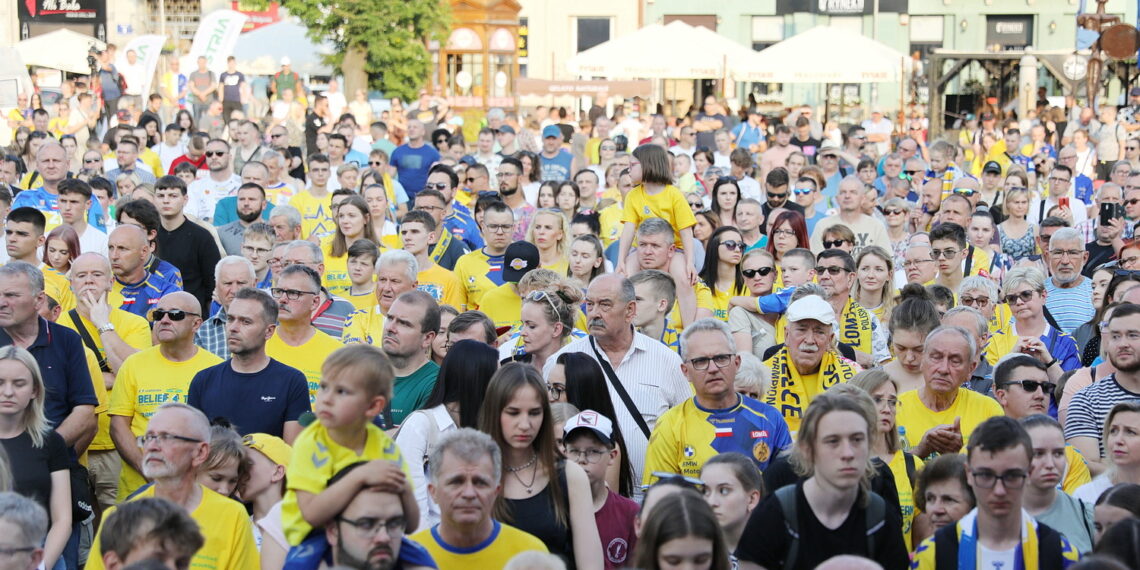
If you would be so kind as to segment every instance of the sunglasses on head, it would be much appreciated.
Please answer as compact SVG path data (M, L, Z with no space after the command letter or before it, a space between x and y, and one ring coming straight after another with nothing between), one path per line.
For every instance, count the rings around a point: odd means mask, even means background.
M750 269L746 269L742 270L742 273L745 277L750 279L755 277L758 275L761 277L765 277L769 275L774 271L774 267L760 267L762 268Z
M157 323L167 316L172 321L176 322L184 320L188 316L201 316L197 313L192 313L177 309L170 310L156 309L151 312L151 321Z

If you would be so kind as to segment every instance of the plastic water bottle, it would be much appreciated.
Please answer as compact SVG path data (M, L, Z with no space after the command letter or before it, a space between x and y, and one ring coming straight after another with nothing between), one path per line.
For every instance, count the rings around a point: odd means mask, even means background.
M901 450L909 452L911 448L910 444L906 437L906 430L904 426L897 426L900 442Z

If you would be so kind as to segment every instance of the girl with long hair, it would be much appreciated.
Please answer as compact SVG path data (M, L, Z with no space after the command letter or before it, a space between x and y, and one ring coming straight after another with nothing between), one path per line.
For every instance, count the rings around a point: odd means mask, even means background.
M731 177L721 177L716 180L712 188L710 210L717 214L721 221L721 226L735 226L735 218L736 208L740 198L740 191L736 179Z
M181 141L183 145L188 144L191 136L197 131L194 117L190 111L184 109L177 112L175 118L175 123L181 132Z
M329 288L338 290L352 287L347 275L347 258L348 248L359 239L368 239L376 235L369 206L361 195L351 195L339 203L334 212L337 223L335 233L327 239L324 245L325 267L324 285Z
M769 226L770 230L770 238L766 248L773 256L776 261L776 267L780 268L783 255L794 248L810 249L810 238L803 215L797 211L785 210L776 215ZM776 285L778 289L783 287L782 272L778 270Z
M707 249L708 241L712 234L721 224L718 214L710 210L703 210L693 213L697 222L693 229L694 238L701 242L702 246Z
M368 209L368 216L373 229L370 239L376 243L391 247L396 247L400 244L397 226L393 219L386 190L381 184L367 184L362 190L362 194Z
M479 416L479 430L490 435L502 450L502 491L493 509L495 519L509 524L542 540L549 551L568 561L568 567L596 570L603 568L603 552L595 520L588 478L580 466L562 459L557 448L548 398L539 370L528 364L508 362L491 377Z
M756 305L756 298L772 293L777 276L777 267L772 254L764 249L755 249L745 253L740 265L745 285L748 289L750 296L730 300L728 323L733 335L737 351L751 353L762 360L764 352L775 343L776 333L774 325L776 315L758 314L738 304L742 301L751 305Z
M729 558L731 550L727 545L713 510L695 489L683 488L678 491L662 497L655 505L644 521L635 552L633 567L645 570L664 570L678 568L709 570L727 570L732 567Z
M575 182L567 180L559 183L555 195L555 207L559 209L568 220L573 218L580 208L580 190Z
M1116 404L1109 412L1106 418L1102 434L1104 461L1109 464L1108 469L1072 493L1073 497L1091 503L1105 491L1111 487L1122 483L1140 484L1140 445L1137 445L1140 432L1140 401L1127 401Z
M1034 254L1036 249L1035 238L1036 226L1027 221L1030 201L1030 192L1026 187L1007 190L1004 203L1004 212L1006 219L997 227L1001 251L1015 261Z
M48 234L44 244L43 261L46 267L66 277L73 261L81 253L78 233L69 225L59 225Z
M940 317L928 292L921 284L911 283L902 289L888 323L891 344L890 349L895 358L881 368L897 383L899 393L916 389L924 383L921 367L925 337L940 325ZM921 437L921 433L914 436Z
M434 387L423 408L407 415L395 437L396 443L410 463L416 499L420 508L420 528L430 528L439 522L440 510L427 491L427 479L429 472L427 461L436 441L442 434L461 427L477 428L478 417L490 380L499 367L498 351L486 344L475 340L461 340L450 346L440 367Z
M546 209L557 208L557 203L555 195L558 189L558 183L554 181L547 181L540 184L536 200L536 207L540 209Z
M708 248L705 254L704 264L699 274L701 281L711 290L714 316L727 322L729 304L731 297L748 295L740 265L745 247L742 235L734 226L723 226L715 231L709 240Z
M1132 483L1122 483L1113 486L1102 493L1096 500L1094 510L1094 520L1095 542L1099 543L1104 533L1115 523L1128 518L1140 518L1140 485Z
M606 272L605 267L604 247L601 241L597 236L590 234L585 234L577 237L571 242L567 275L584 291L595 277Z
M533 216L525 240L537 246L540 256L540 267L552 270L561 275L565 275L568 268L568 256L570 241L570 235L568 218L558 209L546 209L537 211Z
M524 196L532 205L536 205L537 198L541 184L541 174L539 166L539 160L536 154L525 150L521 150L514 155L523 166L519 181Z
M894 287L892 281L894 274L894 265L892 257L886 250L877 246L866 246L860 252L856 260L856 279L852 286L852 297L862 306L876 315L880 322L889 322L895 303Z
M700 478L705 484L705 499L713 511L724 535L727 551L731 553L735 550L749 516L758 505L765 491L760 471L753 460L749 457L737 452L728 452L718 454L707 461L701 468Z

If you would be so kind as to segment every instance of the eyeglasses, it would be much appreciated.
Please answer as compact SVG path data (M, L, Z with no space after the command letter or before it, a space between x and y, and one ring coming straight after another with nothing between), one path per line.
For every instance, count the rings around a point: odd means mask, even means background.
M793 230L789 229L776 229L778 230L773 230L772 234L773 236L780 235L791 237L795 237L797 233Z
M848 240L844 239L840 239L838 240L824 240L822 243L826 250L827 249L835 248L839 247L845 243L848 243Z
M895 397L891 397L873 396L872 398L876 407L880 407L884 404L887 404L888 407L892 409L897 408L899 404L899 400Z
M223 156L227 154L227 151L207 151L203 154L208 157L218 157Z
M722 369L728 366L735 354L729 353L716 355L709 357L701 357L690 359L689 362L695 370L702 371L709 369L710 362L716 365L717 369Z
M979 487L987 489L994 487L996 483L1000 480L1005 488L1010 489L1017 489L1023 486L1027 477L1026 472L1018 470L1008 471L1000 475L988 470L979 470L972 472L974 483Z
M488 224L484 226L488 231L490 233L504 233L510 231L513 227L513 225L507 224Z
M916 267L920 264L934 262L934 259L921 259L919 260L909 260L904 262L903 265L905 267Z
M350 525L359 533L365 536L373 536L382 529L386 532L388 536L400 536L406 531L406 519L401 516L389 519L386 521L378 518L366 517L353 520L342 517L337 517L338 521L343 522Z
M592 449L581 450L577 449L567 448L565 451L565 455L570 459L576 462L584 462L590 464L597 464L602 458L604 456L609 455L607 451Z
M747 278L751 279L757 277L755 276L765 277L769 275L774 271L774 267L762 267L754 269L746 269L742 270L742 274Z
M1026 393L1033 393L1042 388L1044 395L1049 395L1053 393L1057 385L1055 383L1046 381L1022 380L1016 380L1003 383L998 387L1006 387L1012 385L1019 385Z
M889 210L884 210L884 215L888 216L899 215L904 213L904 211L900 209L887 209Z
M448 189L450 185L444 182L432 183L425 183L425 189L430 189L438 191L442 191Z
M547 390L550 395L552 399L556 400L560 399L562 395L566 392L566 388L564 384L552 384L547 385Z
M675 483L681 486L693 489L703 494L706 484L701 480L697 478L684 476L684 475L666 472L654 472L650 475L657 480L653 485L643 485L641 489L646 490L655 485L665 482L670 482Z
M1061 177L1051 177L1048 179L1050 182L1057 183L1066 183L1066 184L1070 182L1070 179Z
M302 291L293 289L271 288L270 291L271 295L275 298L279 298L284 296L289 300L297 300L304 295L317 295L319 292Z
M1004 301L1011 306L1015 305L1019 301L1026 303L1032 299L1035 291L1031 290L1027 290L1016 294L1012 294L1005 296Z
M769 201L787 199L788 193L777 194L775 193L767 193L767 197Z
M741 241L731 240L727 240L720 243L721 246L733 250L733 249L742 251L745 247L745 243Z
M950 259L956 256L962 250L948 249L940 250L936 250L932 249L931 252L932 258L936 259L941 258Z
M242 245L241 250L247 253L254 253L259 255L263 255L271 252L271 249L265 248L258 248L248 245Z
M963 305L972 306L976 304L977 306L982 307L988 306L991 300L987 297L981 297L983 296L976 297L960 296L960 303Z
M194 313L176 309L170 310L156 309L151 312L151 321L157 323L165 317L169 317L170 321L178 322L183 320L188 316L192 316L199 317L200 313Z
M160 445L165 445L170 442L177 441L191 443L202 443L202 440L168 433L149 433L137 437L136 442L139 447L143 448L151 442L157 440Z
M1049 253L1051 256L1060 258L1065 257L1073 258L1081 256L1086 251L1082 250L1050 250Z
M431 212L439 210L440 211L447 209L445 206L427 205L417 205L412 209L417 210Z

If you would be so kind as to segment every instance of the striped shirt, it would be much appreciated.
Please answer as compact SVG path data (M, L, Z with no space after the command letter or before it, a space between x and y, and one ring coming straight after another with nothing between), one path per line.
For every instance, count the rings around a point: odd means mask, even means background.
M1046 290L1047 296L1045 305L1064 333L1071 335L1081 325L1089 321L1096 311L1092 304L1092 290L1091 279L1080 276L1080 281L1075 287L1067 288L1061 288L1056 286L1053 279L1046 280Z
M1076 437L1091 437L1099 441L1100 457L1104 457L1104 442L1102 436L1104 421L1111 409L1117 404L1123 402L1140 400L1140 393L1129 392L1118 383L1114 374L1111 375L1080 390L1069 403L1064 430L1066 440Z
M660 342L635 331L630 348L617 365L612 368L651 431L654 427L658 418L671 408L688 400L692 395L688 381L682 373L680 356ZM620 427L628 449L624 451L629 458L634 470L635 481L641 481L648 447L648 440L607 377L606 381ZM590 344L591 336L573 341L548 358L544 366L543 374L547 379L560 354L572 352L585 354L598 360ZM609 363L608 356L599 346L598 353Z
M230 358L226 335L227 315L225 309L219 306L215 314L204 320L195 335L194 344L212 353L224 360Z
M326 288L322 287L322 292L327 299L319 307L317 314L312 320L312 325L319 330L336 339L341 339L347 317L358 309L351 302L330 293Z

